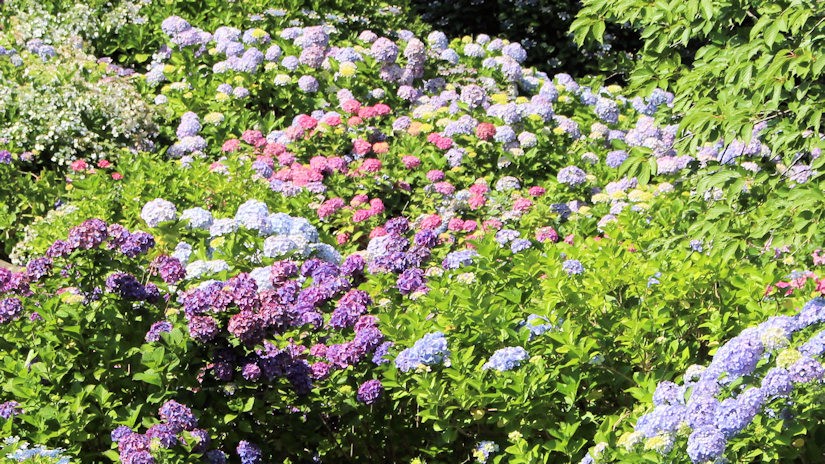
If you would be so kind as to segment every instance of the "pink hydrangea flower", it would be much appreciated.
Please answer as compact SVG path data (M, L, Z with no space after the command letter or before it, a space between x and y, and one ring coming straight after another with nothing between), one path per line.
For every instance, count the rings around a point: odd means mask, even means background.
M306 130L310 130L316 127L318 123L316 119L306 114L302 114L297 118L297 122L299 126Z
M546 192L546 191L547 190L542 187L538 186L533 186L528 190L528 194L531 196L535 197L539 197L543 196Z
M223 144L221 150L224 152L234 152L238 150L240 146L240 140L238 139L227 139Z
M357 114L361 107L361 103L354 99L350 99L342 102L342 110L348 113L353 114Z
M289 152L286 152L279 155L278 156L278 160L280 165L284 166L288 166L292 165L295 161L295 155Z
M477 183L475 184L474 184L469 188L469 192L474 195L479 195L483 196L485 194L489 191L489 187L485 184Z
M385 207L382 200L378 198L373 198L375 199L370 200L370 210L373 211L373 214L379 214L384 212L385 211Z
M448 230L455 232L462 231L463 231L464 222L462 219L458 218L452 218L448 223Z
M254 130L247 130L241 135L241 140L251 145L255 145L259 140L264 139L263 135L260 131Z
M468 203L472 210L476 210L480 208L485 205L487 200L486 197L479 195L473 195L469 198Z
M555 229L552 227L548 226L537 229L536 234L536 239L541 242L548 241L554 242L558 242L559 236Z
M356 207L361 205L369 201L368 195L364 194L357 194L351 199L350 204L351 207Z
M483 226L485 230L500 230L503 225L502 221L501 221L497 219L490 219L483 222Z
M421 224L421 230L429 230L438 228L442 223L441 217L437 214L431 214L424 218Z
M494 125L490 123L480 122L476 128L476 136L480 139L485 141L490 140L494 137L496 133L496 129Z
M357 223L362 222L370 218L372 215L370 211L362 209L363 210L358 210L354 213L352 221Z
M440 170L430 170L426 175L426 177L429 181L434 183L437 182L444 180L445 176L444 172Z
M356 154L361 156L365 155L371 151L372 145L367 141L363 139L358 138L353 141L353 150Z
M421 165L421 161L417 156L407 155L402 158L402 162L407 169L413 169L418 167Z
M513 210L521 212L525 212L529 210L533 205L533 203L530 199L521 197L515 200L513 204Z
M375 158L368 158L363 161L361 168L361 170L370 173L375 173L381 170L382 165L381 161Z
M77 159L70 164L70 169L76 172L85 171L87 170L89 166L87 162L86 161L81 159Z
M451 183L447 182L438 182L434 184L435 191L439 193L446 196L453 194L455 191L455 187Z
M391 113L391 107L383 103L378 103L373 106L373 108L378 116L383 116L387 115Z
M370 239L387 235L388 233L385 228L384 226L377 226L370 232L369 237Z

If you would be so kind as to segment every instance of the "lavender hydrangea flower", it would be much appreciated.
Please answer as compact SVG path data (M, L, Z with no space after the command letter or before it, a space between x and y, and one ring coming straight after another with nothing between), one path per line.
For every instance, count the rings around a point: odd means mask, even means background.
M478 253L474 250L462 250L458 251L452 252L446 256L442 262L442 266L446 269L458 269L459 267L471 265L473 262L473 257L478 256Z
M606 156L606 162L607 166L613 168L617 168L621 166L628 157L628 153L623 150L617 150L609 152Z
M557 175L557 180L561 183L573 187L578 186L586 182L586 172L575 166L569 166L560 170Z
M173 221L177 219L177 210L174 204L166 200L159 198L157 198L145 204L141 211L141 218L146 222L149 227L157 227L161 222Z
M193 112L187 112L182 115L180 123L176 131L178 138L180 138L197 135L201 131L201 126L199 118L197 114Z
M298 86L301 91L305 93L316 93L319 89L319 84L317 80L313 76L305 75L298 79Z
M562 269L569 275L579 275L584 272L584 268L581 262L577 260L573 259L567 259L562 265Z
M389 39L382 37L372 43L370 50L370 55L377 61L385 64L394 63L398 56L399 50L397 45Z

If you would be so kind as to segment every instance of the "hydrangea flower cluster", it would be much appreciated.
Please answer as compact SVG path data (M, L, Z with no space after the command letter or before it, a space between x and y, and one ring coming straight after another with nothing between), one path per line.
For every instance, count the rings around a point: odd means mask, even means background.
M443 364L449 368L450 364L449 356L450 352L445 335L441 332L436 332L427 334L413 344L413 346L402 351L398 354L395 360L396 367L403 372L420 369L427 369L431 366Z
M145 433L141 434L125 426L120 426L111 432L111 440L117 444L120 460L124 463L133 463L152 464L156 462L154 453L159 449L169 449L181 444L188 444L194 453L206 453L207 457L212 456L220 456L222 452L215 450L207 451L211 443L211 439L207 431L197 428L198 422L190 408L173 400L169 400L162 405L157 413L162 421L148 428Z
M506 347L496 351L482 367L483 370L493 369L500 372L508 371L519 367L523 361L527 359L529 356L526 350L521 347Z
M817 358L825 354L824 333L819 332L797 348L788 347L793 334L825 321L825 298L815 298L804 305L798 313L792 316L774 316L755 327L749 328L720 347L707 367L694 365L685 374L682 386L666 380L658 385L653 397L654 409L638 419L634 432L623 436L620 442L630 449L641 443L666 455L672 450L677 439L687 434L686 452L693 462L700 463L722 459L729 441L741 432L774 400L788 397L798 386L821 380L825 377L825 368ZM754 379L734 389L726 388L736 380L745 377Z

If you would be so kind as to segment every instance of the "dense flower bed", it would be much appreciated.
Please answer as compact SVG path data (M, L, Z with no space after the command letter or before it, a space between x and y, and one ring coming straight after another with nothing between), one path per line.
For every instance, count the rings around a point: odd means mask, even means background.
M692 152L680 146L679 117L670 112L675 96L659 88L637 96L593 78L577 79L526 67L523 45L484 35L452 39L439 32L405 30L390 10L390 29L336 16L289 12L227 5L227 14L204 19L183 7L122 3L131 14L68 29L73 14L17 9L15 24L42 15L47 33L28 26L0 58L23 87L39 68L90 69L87 85L124 86L120 102L79 106L98 112L59 132L44 132L37 112L11 116L0 154L0 172L14 180L4 187L32 189L31 204L13 202L3 218L42 216L7 235L18 270L0 269L0 428L20 453L85 462L497 462L688 462L810 459L818 447L795 445L802 430L820 434L815 406L823 373L818 325L825 285L818 277L820 232L799 226L806 241L758 221L767 203L815 198L822 161L818 148L801 154L790 167L759 138L770 122L757 123L746 135L708 141ZM154 48L130 59L122 55L136 46L101 32L105 25L145 33ZM92 57L89 43L108 47L135 71ZM52 82L54 104L74 106L61 82ZM78 99L106 95L85 86ZM45 167L41 178L30 173L39 162Z

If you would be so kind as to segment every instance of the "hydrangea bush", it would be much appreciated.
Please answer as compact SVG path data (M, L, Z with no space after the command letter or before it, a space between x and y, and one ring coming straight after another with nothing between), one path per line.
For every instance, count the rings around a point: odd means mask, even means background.
M105 150L78 149L60 176L33 179L34 206L9 201L31 225L8 234L16 269L0 268L0 384L0 427L4 432L89 462L538 462L632 460L791 459L819 452L794 440L802 427L816 437L817 337L811 332L822 302L816 298L795 317L794 308L824 291L818 227L820 152L813 147L789 165L764 138L770 121L725 144L711 139L693 149L681 147L674 95L660 89L634 95L597 77L578 79L525 66L525 45L482 34L460 40L404 22L406 9L377 5L371 19L294 9L276 11L253 2L225 3L213 11L193 3L138 4L127 22L73 23L82 8L57 5L39 28L39 7L15 3L17 20L32 19L22 33L40 40L0 57L28 78L14 62L62 63L60 37L80 37L78 53L105 53L136 71L101 62L100 85L120 81L134 90L129 104L153 109L144 115L158 127L149 152L105 132ZM10 136L0 157L0 170L25 181L33 153L20 136ZM799 394L798 408L759 409ZM131 3L93 4L90 11L114 11ZM786 379L800 378L792 393Z

